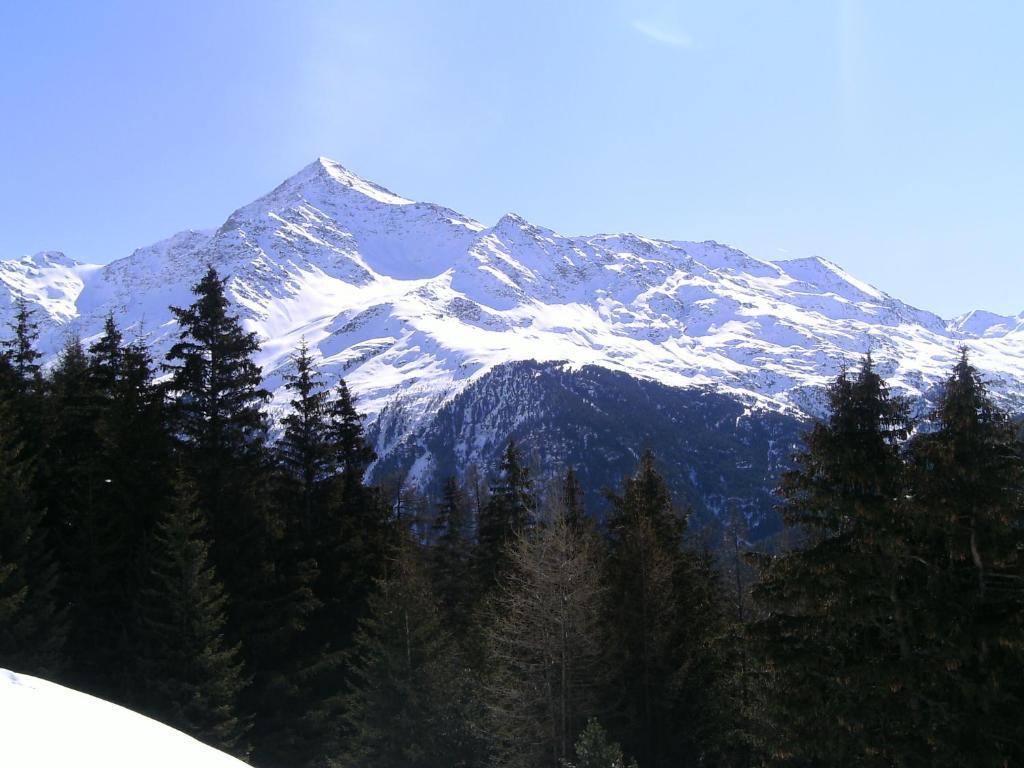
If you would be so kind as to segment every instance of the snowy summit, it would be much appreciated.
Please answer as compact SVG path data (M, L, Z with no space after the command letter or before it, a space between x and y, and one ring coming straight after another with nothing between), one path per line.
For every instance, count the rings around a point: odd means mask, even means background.
M822 385L870 349L880 371L899 393L922 397L946 375L964 344L999 396L1010 399L1024 381L1024 314L1008 318L981 311L948 320L900 302L821 257L768 262L715 242L666 241L629 234L564 236L510 213L490 227L440 205L411 201L321 157L269 193L234 212L217 230L185 231L104 266L84 265L55 252L0 263L0 321L8 319L15 298L24 295L44 322L41 346L51 356L72 333L88 342L111 312L129 337L144 334L160 356L176 333L168 306L190 304L189 289L209 263L228 279L228 294L263 346L260 364L282 403L281 375L301 337L305 337L328 379L344 375L372 420L384 411L409 413L399 432L410 433L418 415L435 410L498 365L517 360L563 361L573 367L591 364L677 387L711 387L753 406L799 414L818 413Z

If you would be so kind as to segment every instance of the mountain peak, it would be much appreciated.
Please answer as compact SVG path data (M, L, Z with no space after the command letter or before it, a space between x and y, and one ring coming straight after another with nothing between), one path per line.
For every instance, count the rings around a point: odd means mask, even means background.
M1024 311L1016 316L1002 315L983 310L973 310L953 319L949 324L951 330L969 336L983 338L1000 338L1024 329Z
M61 251L42 251L31 255L27 255L23 257L21 261L25 264L41 268L57 266L70 268L82 265L78 261L67 256Z
M335 161L324 156L320 156L309 166L304 171L312 170L316 173L322 175L331 180L378 202L395 205L409 205L415 202L394 193L379 184L365 180Z
M856 278L840 266L825 258L815 255L814 256L779 260L773 262L792 277L806 281L821 288L834 287L838 284L844 284L850 286L863 296L875 301L884 301L889 298L886 294L873 286Z
M265 195L233 212L217 231L222 232L229 231L254 218L261 218L269 211L276 211L309 202L316 206L341 202L358 208L386 206L401 206L414 205L415 201L404 198L375 183L365 180L330 158L320 156Z
M528 224L528 221L520 215L514 212L507 212L501 217L497 223L498 225L505 223L519 226Z
M1024 378L1024 356L1016 346L1024 330L1014 318L978 315L953 324L898 301L821 257L767 262L714 242L665 241L636 234L566 237L510 212L488 227L438 205L412 202L360 177L330 158L318 157L266 195L236 211L216 233L185 232L102 267L58 266L63 257L45 253L30 261L0 262L0 325L15 298L24 296L39 308L44 325L39 348L52 359L70 329L86 338L101 331L106 315L113 311L122 327L154 329L148 339L157 358L177 339L169 306L185 306L196 274L212 261L231 281L231 296L247 325L264 343L259 360L280 403L288 401L281 377L297 339L303 337L322 357L325 376L344 376L372 418L410 419L387 434L403 441L418 417L495 365L534 358L600 366L674 386L710 386L770 407L816 413L816 394L842 362L875 348L895 391L917 397L942 380L965 342L981 370L999 377L1000 396L1024 406L1018 393Z

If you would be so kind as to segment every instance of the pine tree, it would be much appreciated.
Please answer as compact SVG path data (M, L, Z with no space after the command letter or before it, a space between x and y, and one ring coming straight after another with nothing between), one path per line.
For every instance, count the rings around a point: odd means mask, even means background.
M212 517L215 535L243 511L236 508L239 496L245 499L244 485L263 458L268 425L262 407L269 399L269 393L262 387L261 372L252 357L260 350L255 334L244 331L237 317L230 313L223 282L212 266L193 288L197 300L188 308L171 308L180 328L179 340L168 351L169 390L173 398L172 409L176 428L188 452L197 481L200 502ZM245 470L249 476L238 478L238 470Z
M277 447L282 465L294 487L289 492L301 500L298 511L300 523L308 537L317 528L325 479L335 473L338 468L333 460L337 455L332 449L328 423L328 392L322 388L320 378L304 338L293 358L294 371L285 376L285 386L293 394L289 413L281 420L285 429Z
M97 428L99 411L97 395L90 378L89 361L79 339L73 337L68 340L57 361L49 381L47 403L50 433L40 462L46 467L47 483L39 495L48 513L48 527L52 532L56 555L61 568L60 601L68 607L70 625L66 649L69 662L65 682L100 693L96 687L105 673L103 659L109 647L105 633L110 621L118 622L105 604L114 583L114 554L110 546L118 534L114 521L106 512L103 495L106 477L103 473Z
M273 758L294 741L294 733L284 721L283 709L294 703L297 669L305 657L299 653L318 601L311 584L316 575L301 551L296 550L286 515L273 504L274 470L267 442L268 420L262 409L270 396L262 386L260 370L253 358L259 348L255 335L244 331L237 317L230 312L223 281L211 266L193 289L197 300L187 309L172 308L180 327L179 341L167 352L172 421L180 441L180 452L196 485L198 503L210 525L212 560L231 597L228 634L233 641L243 641L242 654L253 681L242 696L243 707L254 716L253 743L255 759Z
M469 502L454 476L450 476L445 482L441 500L436 510L432 524L433 540L431 552L431 570L434 589L449 624L454 629L465 628L469 607L466 586L471 576L470 569L472 551L469 536Z
M11 404L13 426L18 432L24 458L33 465L32 486L38 500L45 502L47 488L52 487L45 462L41 461L51 429L45 406L44 382L38 362L40 355L35 347L38 337L38 325L28 304L23 297L17 301L15 318L11 328L13 335L0 343L0 399Z
M353 397L342 380L332 402L323 391L309 361L303 361L301 351L296 360L295 399L286 427L285 470L290 477L313 478L308 498L312 512L307 516L304 497L293 496L300 506L282 505L291 511L286 522L287 540L295 543L291 556L299 571L284 564L285 572L301 572L308 578L309 598L298 649L291 653L298 668L292 678L299 687L293 710L299 712L287 730L298 744L295 761L304 765L320 765L323 755L338 752L343 701L346 690L345 657L376 581L382 574L384 556L391 544L391 529L378 492L364 483L364 474L375 456L365 439L361 417ZM313 470L305 475L304 465Z
M269 472L265 450L268 425L262 409L270 394L262 387L260 370L252 358L259 348L254 334L245 332L237 318L230 311L222 280L211 266L193 289L196 299L188 309L172 308L180 328L179 339L168 352L170 411L190 476L195 480L198 502L211 526L213 560L232 597L234 635L252 635L257 626L263 628L259 591L271 577L270 547L280 532L279 523L267 509Z
M328 491L330 498L317 530L317 560L321 567L316 592L323 605L316 618L317 631L324 642L344 646L353 635L375 580L380 576L384 556L391 544L386 510L377 491L364 483L365 472L376 456L365 440L362 414L357 412L355 400L342 379L336 387L335 397L328 407L328 439L331 454L330 465L335 474L329 477Z
M267 621L250 643L253 647L250 653L253 684L241 701L255 716L252 736L253 762L262 765L301 764L302 756L319 751L324 746L316 742L319 729L309 727L309 716L324 704L316 684L328 664L333 665L332 674L341 665L341 658L317 646L310 632L310 622L320 604L313 591L318 566L289 529L282 539L274 545L274 577L266 582L260 597Z
M148 348L140 341L125 344L117 325L108 319L105 332L89 349L89 374L98 410L96 429L101 482L97 487L107 514L115 518L124 568L136 567L128 562L153 529L157 517L172 494L173 476L171 451L172 443L163 391L154 381L154 366ZM137 578L126 576L129 582L137 584Z
M477 548L475 554L478 588L485 595L508 568L507 545L519 534L531 528L535 521L536 505L529 469L523 462L518 445L513 439L508 445L502 459L500 479L493 488L479 520Z
M46 538L42 510L33 496L31 480L32 466L25 456L9 403L0 401L0 667L51 678L61 670L63 659L62 651L66 633L65 616L58 608L56 594L58 571Z
M457 551L460 557L465 555L470 533L470 502L465 492L454 475L450 475L445 479L440 500L436 507L431 524L431 542L437 551Z
M373 766L377 768L441 768L477 765L481 748L466 726L470 684L458 660L452 640L442 627L440 613L414 544L407 539L400 547L387 575L379 581L369 601L369 613L361 622L353 650L352 681L345 717L350 732L342 764Z
M90 536L80 539L76 547L89 552L89 560L103 564L104 576L84 596L86 608L76 632L88 639L88 657L77 660L77 674L90 692L118 703L132 704L145 684L135 677L135 669L122 660L135 657L140 642L132 622L124 621L137 603L140 587L149 566L146 560L146 546L152 535L158 518L166 507L173 491L171 439L166 421L163 394L153 380L153 366L147 349L140 341L127 344L113 319L108 316L102 336L89 347L88 376L95 404L93 472L99 482L94 483L92 502L96 524L91 527Z
M0 342L0 400L7 402L13 400L16 394L20 389L20 379L14 367L11 357L10 351L4 347L2 342Z
M796 457L796 468L782 477L784 522L804 537L804 546L781 556L761 559L762 576L755 593L765 617L752 628L759 665L772 671L764 745L776 759L849 763L865 760L894 761L915 740L914 703L907 694L914 658L905 564L907 523L903 501L905 472L900 446L908 431L905 403L891 397L868 356L854 380L841 373L830 389L831 412L827 422L818 423L805 438L805 448Z
M480 526L485 516L485 511L489 502L490 490L481 472L476 464L471 462L466 468L463 477L463 485L469 502L471 539L477 539L479 532Z
M371 446L366 442L363 422L365 418L356 408L356 400L348 388L344 380L340 379L337 384L334 397L328 407L328 432L332 455L332 467L336 467L340 472L341 488L341 501L346 502L359 502L367 490L364 484L364 477L368 467L377 457Z
M55 676L64 665L64 648L67 632L67 613L58 594L59 575L50 516L46 514L45 497L51 487L43 457L49 431L44 406L43 381L38 363L39 355L34 346L38 335L38 326L26 301L21 298L17 303L12 337L0 343L0 615L0 665L47 677Z
M20 380L26 386L40 378L40 368L38 361L42 355L35 349L38 338L38 323L34 320L33 313L25 298L21 297L17 300L15 318L12 327L14 334L13 338L3 343L15 372Z
M118 392L118 383L123 375L124 359L124 351L123 336L112 314L106 317L102 334L89 348L89 373L94 389L102 399L112 399Z
M197 498L183 477L179 479L175 501L159 522L152 543L152 568L143 591L140 606L141 631L146 639L139 663L148 682L148 713L208 744L243 758L246 754L247 720L238 714L238 700L245 683L239 645L230 645L225 637L227 596L209 560Z
M280 533L273 543L273 580L265 586L262 597L265 610L275 623L260 643L266 652L256 659L260 664L254 671L254 689L250 698L257 715L253 737L253 760L265 764L310 764L325 747L324 724L316 722L318 711L327 707L324 717L338 717L324 700L319 678L327 671L336 676L342 663L339 653L320 643L310 628L321 605L315 591L318 575L318 535L328 494L326 490L331 470L327 426L326 395L304 339L293 357L294 371L285 375L286 387L294 394L289 412L281 419L285 430L275 449L279 467L275 488L275 510L280 520Z
M1024 657L1024 456L1014 423L993 403L979 374L963 351L944 387L929 426L913 443L914 480L913 485L914 547L911 555L921 576L915 580L915 657L925 659L927 666L915 682L917 724L932 750L931 765L1013 764L1024 760L1024 727L1018 714L1024 703L1024 684L1019 683Z
M18 657L27 650L27 642L19 637L16 628L29 591L24 571L27 564L22 551L34 534L34 521L33 506L28 485L23 477L24 468L20 466L17 444L0 446L0 492L4 514L0 519L3 529L0 545L4 547L0 557L0 640L0 658L5 667L20 668ZM13 427L5 406L0 411L0 421L5 439L9 439Z
M562 505L565 510L565 518L569 525L579 530L583 530L588 523L588 519L584 505L584 491L573 468L571 466L567 471L562 484L561 497Z
M559 504L549 510L549 519L534 531L521 533L510 545L510 567L499 586L494 609L496 618L488 633L488 676L485 689L492 736L501 765L535 768L559 766L572 755L573 742L587 720L597 711L603 679L600 566L594 537L571 525Z
M666 483L656 468L653 453L645 451L635 475L625 480L622 493L610 495L612 510L608 520L609 544L605 613L610 632L607 666L612 671L609 726L631 754L636 754L643 765L655 766L694 763L697 757L697 744L711 724L706 699L712 686L708 676L713 667L706 663L707 639L716 633L719 620L716 579L705 557L683 548L686 519L675 510Z
M575 760L565 763L565 768L627 768L621 748L617 743L610 743L604 730L596 719L590 719L581 733L575 747ZM638 768L636 762L632 761L628 768Z
M162 398L153 384L148 353L142 345L123 346L123 336L110 316L101 335L86 354L77 338L69 340L54 369L48 389L51 432L42 459L49 476L45 498L62 568L61 599L69 608L70 628L66 650L69 661L66 681L106 699L128 703L137 684L123 659L131 657L137 644L125 619L136 599L142 574L141 552L169 493L169 437L163 417Z
M726 518L717 555L717 570L721 577L723 618L719 634L710 638L708 663L715 665L714 684L710 692L710 710L716 725L709 734L704 745L704 760L709 764L727 766L744 766L764 764L765 760L756 745L760 743L759 730L763 688L757 684L760 674L753 663L746 634L748 625L755 615L751 592L757 573L749 562L747 522L738 505L738 499L730 498L727 504Z

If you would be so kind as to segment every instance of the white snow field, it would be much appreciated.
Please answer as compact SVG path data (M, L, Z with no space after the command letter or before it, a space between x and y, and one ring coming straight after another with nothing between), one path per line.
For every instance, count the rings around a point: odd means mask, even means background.
M0 669L0 764L5 768L242 768L245 764L165 725L127 709L41 679Z

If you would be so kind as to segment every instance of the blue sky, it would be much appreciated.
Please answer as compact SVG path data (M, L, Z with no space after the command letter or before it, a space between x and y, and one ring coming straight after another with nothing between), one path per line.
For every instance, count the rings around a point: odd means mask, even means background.
M0 3L0 259L56 248L82 260L109 261L181 229L216 226L234 209L261 195L321 153L407 197L442 203L490 224L509 210L567 234L625 230L674 239L716 239L767 259L821 255L900 298L948 316L977 307L1008 313L1024 310L1021 234L1024 209L1024 4L1010 1L973 4L916 0L807 0L686 2L682 0L349 1L53 2Z

